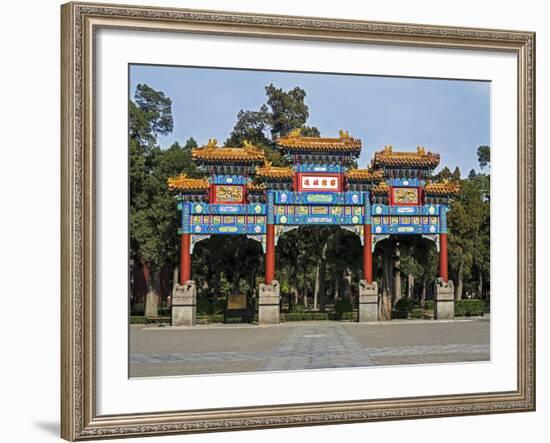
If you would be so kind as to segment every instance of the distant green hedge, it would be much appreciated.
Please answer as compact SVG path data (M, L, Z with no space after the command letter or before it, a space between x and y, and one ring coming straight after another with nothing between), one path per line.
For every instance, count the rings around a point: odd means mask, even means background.
M224 322L224 315L222 314L214 314L210 315L197 315L197 323L201 324L222 323Z
M356 312L343 312L338 320L349 321L357 321L358 319L358 313Z
M476 299L467 299L465 300L459 300L455 301L455 316L483 316L485 309L485 304L482 300Z
M409 312L408 316L409 318L418 319L423 319L424 317L424 310L421 308L414 308Z
M132 315L134 316L130 316L130 324L165 324L170 322L170 317L164 317L148 318L144 316L138 316Z
M312 321L325 320L329 320L329 313L313 312L303 312L301 313L291 313L281 314L282 319L285 321Z

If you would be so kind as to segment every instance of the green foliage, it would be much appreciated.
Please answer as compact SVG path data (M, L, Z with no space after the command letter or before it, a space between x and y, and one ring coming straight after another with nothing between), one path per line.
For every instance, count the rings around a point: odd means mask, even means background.
M425 305L425 309L429 310L433 310L434 308L434 301L432 300L426 300Z
M303 305L297 304L292 307L292 313L302 313L306 310L305 309Z
M455 316L483 316L485 311L485 304L482 300L476 299L468 299L464 300L457 300L455 303Z
M411 299L405 298L400 298L402 299L398 300L395 306L395 310L401 313L405 313L405 314L409 312L413 309L415 305L413 301Z
M357 316L358 316L357 312L343 312L340 317L339 320L344 321L357 321Z
M284 321L314 321L329 320L329 314L320 312L304 312L300 313L292 313L282 314Z
M473 170L466 179L460 181L460 192L452 202L447 220L449 232L448 236L449 248L449 264L451 275L454 281L458 298L461 298L465 288L469 288L471 292L479 292L479 282L487 289L490 283L490 176L486 174L477 174ZM485 153L484 147L479 148Z
M267 100L257 111L245 110L240 110L237 116L237 121L229 137L224 144L228 146L243 146L245 140L257 146L264 148L267 158L275 167L289 164L275 147L275 139L280 136L286 135L295 128L301 128L304 136L320 136L319 130L314 127L309 127L305 125L309 115L308 107L305 103L306 92L298 86L286 92L270 83L265 89Z
M212 314L210 315L197 315L197 324L204 324L219 323L223 323L224 321L224 315L222 314Z
M420 319L424 318L424 312L422 308L412 308L408 314L408 317L411 318L416 319Z
M334 306L334 310L335 318L338 319L342 319L344 313L348 313L353 311L353 307L351 301L346 299L340 299L338 300L337 300Z
M144 316L130 316L130 324L154 324L163 325L169 323L169 316L165 316L157 318L148 318Z
M163 92L157 91L145 84L137 84L136 91L134 97L134 102L130 102L129 106L130 126L130 138L136 141L139 145L151 148L155 145L159 135L166 135L172 132L173 128L173 120L171 107L172 103L171 99L165 96Z
M485 145L481 146L479 146L477 152L479 167L483 169L490 165L490 147Z
M145 311L145 307L143 303L136 303L131 306L131 316L143 316Z

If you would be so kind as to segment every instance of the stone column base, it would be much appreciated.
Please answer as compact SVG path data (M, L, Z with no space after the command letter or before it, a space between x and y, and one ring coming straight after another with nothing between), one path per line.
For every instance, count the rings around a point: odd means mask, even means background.
M373 322L378 321L378 290L376 282L368 283L367 280L359 280L359 305L358 322Z
M197 294L195 282L190 280L183 285L177 284L174 288L172 295L172 317L171 326L194 326L196 323L196 301Z
M269 284L260 284L259 289L259 300L258 298L259 313L258 320L260 325L266 325L279 324L280 320L280 286L278 280L274 280Z
M454 319L454 285L451 279L446 284L441 277L436 279L434 299L434 316L435 320Z

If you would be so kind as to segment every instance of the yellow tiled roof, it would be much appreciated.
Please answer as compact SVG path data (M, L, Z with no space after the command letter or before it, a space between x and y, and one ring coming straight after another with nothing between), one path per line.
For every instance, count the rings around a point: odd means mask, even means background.
M207 179L203 178L195 179L197 178L188 178L185 173L175 177L170 177L167 181L169 189L176 190L185 191L206 192L209 188L209 183Z
M295 150L315 152L325 153L336 152L347 152L359 154L361 150L362 144L361 140L350 137L348 133L344 131L340 131L340 137L336 138L320 137L307 137L300 135L300 130L298 129L291 132L289 135L281 137L276 141L277 146L284 150L290 151Z
M284 180L286 179L291 180L293 176L293 172L291 167L274 167L270 162L266 162L263 166L256 168L255 172L255 176L261 178L265 178L280 179Z
M423 147L417 147L417 152L394 152L392 146L386 146L383 150L375 153L373 164L374 167L387 167L416 168L435 168L439 164L440 158L439 154L428 152L427 153Z
M443 182L441 183L428 183L425 188L425 192L430 195L440 196L449 195L457 195L460 189L460 184L457 182Z
M374 169L351 169L347 171L346 176L350 181L359 182L376 182L381 180L384 176L384 172L380 169L372 170Z
M372 193L376 195L387 195L389 191L389 188L386 182L385 181L381 181L377 186L372 189Z
M259 164L265 161L265 154L263 150L245 141L245 147L216 147L216 139L211 139L207 145L202 147L193 149L192 154L193 159L204 162L213 163L229 163L233 162L238 163L255 164Z

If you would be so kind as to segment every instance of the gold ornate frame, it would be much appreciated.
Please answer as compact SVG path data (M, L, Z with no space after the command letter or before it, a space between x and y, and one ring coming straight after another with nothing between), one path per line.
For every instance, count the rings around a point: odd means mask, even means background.
M535 34L531 32L465 28L282 16L100 4L70 3L62 6L61 72L62 76L62 156L61 263L62 267L61 394L61 436L68 440L233 430L342 423L524 411L535 410ZM518 378L516 391L391 399L297 404L100 416L96 415L94 358L95 350L95 255L94 86L94 34L99 28L105 28L295 39L503 51L516 53L518 61L518 212Z

